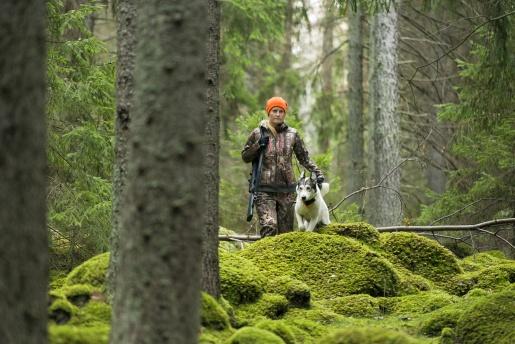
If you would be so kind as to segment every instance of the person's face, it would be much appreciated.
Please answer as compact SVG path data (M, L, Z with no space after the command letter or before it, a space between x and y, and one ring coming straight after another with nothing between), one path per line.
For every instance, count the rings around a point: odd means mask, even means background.
M273 107L268 114L270 123L275 126L277 126L283 123L284 123L284 119L286 115L285 111L282 108L278 107Z

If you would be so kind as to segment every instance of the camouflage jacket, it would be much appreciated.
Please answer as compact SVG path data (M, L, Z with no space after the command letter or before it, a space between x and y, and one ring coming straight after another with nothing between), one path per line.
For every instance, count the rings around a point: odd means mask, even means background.
M263 191L269 191L272 189L283 190L286 188L293 192L296 182L292 164L292 156L294 152L301 165L318 176L323 176L321 171L309 157L309 154L305 147L304 143L295 129L288 127L284 122L277 132L277 137L274 137L266 127L266 122L262 121L259 126L268 132L269 142L263 157L261 176L259 185L264 187ZM260 151L258 142L260 138L260 128L258 127L252 131L241 154L243 161L249 163L259 156Z

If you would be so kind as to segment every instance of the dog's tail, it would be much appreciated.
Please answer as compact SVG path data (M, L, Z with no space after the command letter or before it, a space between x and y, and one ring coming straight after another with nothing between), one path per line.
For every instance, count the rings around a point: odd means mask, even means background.
M329 183L322 183L320 190L322 196L325 196L329 191Z

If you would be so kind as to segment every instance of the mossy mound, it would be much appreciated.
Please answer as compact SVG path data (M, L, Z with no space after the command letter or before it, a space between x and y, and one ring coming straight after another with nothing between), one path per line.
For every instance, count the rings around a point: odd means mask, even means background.
M297 343L308 344L312 344L317 343L319 338L325 334L326 328L318 323L313 321L302 318L291 318L293 319L285 320L285 322L290 328L297 342Z
M353 295L341 297L325 301L324 304L330 309L336 313L346 316L350 317L365 318L372 318L381 315L381 311L379 306L379 302L374 298L369 295L365 294L359 295Z
M293 344L297 343L294 335L291 329L284 321L280 320L262 320L254 325L254 327L266 330L275 334L281 338L286 344Z
M240 329L231 336L226 343L229 344L286 344L280 337L275 334L271 332L266 330L253 327L245 327Z
M503 252L499 251L487 251L485 252L477 253L473 255L466 257L459 261L459 265L460 264L464 271L478 271L488 267L490 267L506 263L510 263L511 261L507 259Z
M101 344L108 343L110 329L108 325L99 325L90 327L62 325L49 325L49 342L52 344Z
M105 282L106 272L108 267L109 261L109 252L95 256L75 268L70 272L66 278L65 285L87 284L99 288L103 292L105 292Z
M403 266L414 273L422 276L434 281L444 281L462 272L455 256L446 248L435 241L413 233L398 232L400 233L385 233L380 235L380 242L381 248L395 259Z
M458 302L459 300L456 296L450 295L442 291L431 291L427 292L422 292L418 294L404 296L391 298L382 298L379 300L380 306L384 311L386 313L399 315L406 314L422 314L429 313L441 308Z
M432 282L425 278L410 271L398 263L397 265L394 265L397 273L399 277L399 286L398 295L407 295L414 294L418 293L422 291L427 291L432 289Z
M481 298L460 317L456 327L456 339L458 343L465 344L486 344L490 343L503 344L511 344L515 342L515 291L511 288L502 292L494 294L488 297Z
M333 234L345 236L350 237L371 245L376 245L379 241L379 233L375 227L367 223L363 222L356 222L354 223L332 223L320 229L318 233L325 234Z
M340 323L345 321L345 317L335 312L325 305L325 301L321 301L317 302L313 302L311 306L307 309L299 308L294 308L289 310L283 319L287 321L292 321L300 319L307 320L317 323L321 325L331 325L336 323Z
M204 292L202 293L201 308L201 325L207 328L213 329L218 331L223 330L229 327L229 317L222 306L210 295Z
M237 254L250 260L270 278L275 278L286 275L305 283L310 287L313 297L326 298L355 294L368 294L373 296L394 295L398 287L399 279L393 267L387 260L354 239L332 235L327 235L310 232L293 232L260 240Z
M327 336L322 338L319 343L322 344L415 344L420 342L418 340L406 334L399 332L382 328L376 328L372 327L360 328L351 327L338 330Z
M449 328L446 328L442 329L440 338L439 339L439 344L454 344L455 342L455 333L453 329Z
M265 276L248 260L235 254L220 250L220 281L222 294L230 303L234 305L253 302L259 299L264 292Z
M456 327L458 320L462 315L465 311L465 309L458 307L444 307L433 312L429 314L420 322L419 329L420 333L430 336L440 336L444 328L449 328L453 329Z
M288 300L282 295L265 293L257 302L250 304L243 304L236 308L235 312L240 326L249 324L254 319L261 317L265 317L271 319L278 319L284 315L288 310Z
M236 252L243 249L248 244L242 241L219 241L219 248L228 252ZM235 235L239 234L235 232L224 227L220 226L219 229L219 235L222 236L229 236Z
M499 291L509 286L515 282L515 262L511 261L507 263L484 268L478 271L474 271L458 275L451 278L447 281L440 284L443 289L453 294L461 296L466 294L474 288L479 288L491 291Z
M285 296L291 306L296 307L307 307L310 305L311 295L310 288L306 284L301 281L291 278L287 276L280 276L272 279L266 284L265 288L266 292L271 293L275 293L280 294Z

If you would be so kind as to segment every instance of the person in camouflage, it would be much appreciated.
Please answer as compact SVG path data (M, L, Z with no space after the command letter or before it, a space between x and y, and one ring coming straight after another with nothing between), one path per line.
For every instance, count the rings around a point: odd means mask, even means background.
M270 236L288 232L293 230L293 224L296 182L292 164L292 154L296 156L301 165L316 175L317 183L321 184L324 180L324 175L314 162L309 158L309 154L302 140L296 130L288 126L284 121L288 108L287 102L282 97L272 97L266 103L265 109L268 116L268 120L264 120L251 133L241 153L243 161L248 163L258 158L262 150L264 151L261 175L255 201L259 220L261 237ZM267 134L261 137L261 126Z

